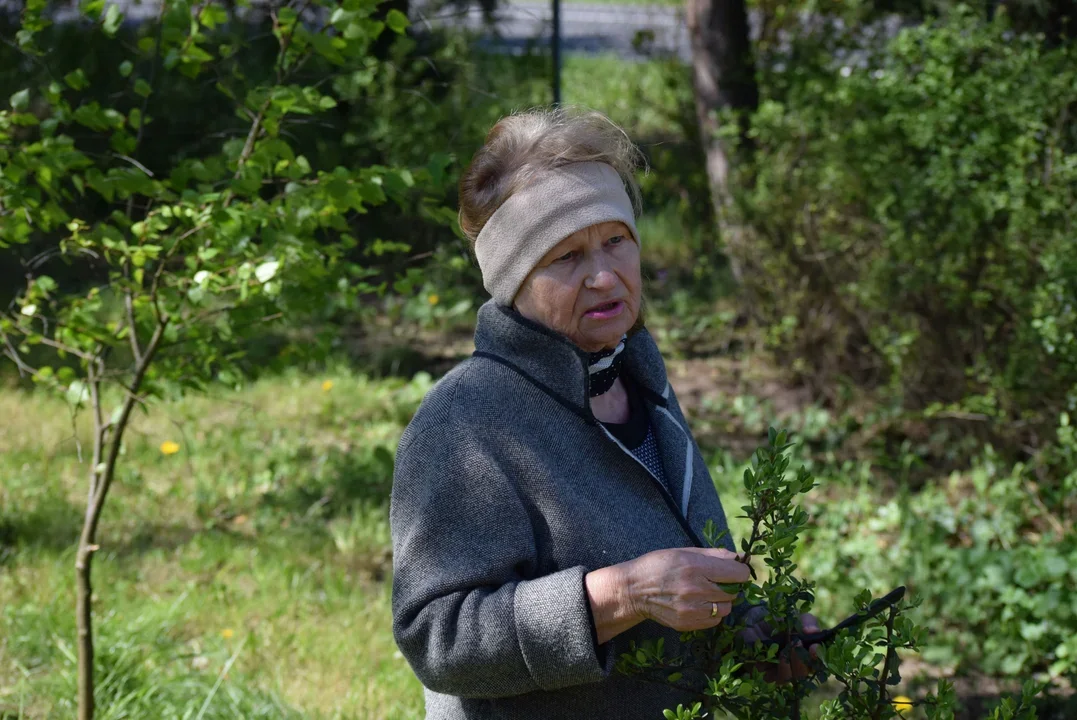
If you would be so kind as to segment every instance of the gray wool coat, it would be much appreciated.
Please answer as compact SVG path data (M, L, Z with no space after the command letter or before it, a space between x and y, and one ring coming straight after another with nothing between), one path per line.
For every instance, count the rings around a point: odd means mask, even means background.
M649 620L595 648L584 576L592 570L630 560L656 549L701 546L702 529L708 518L725 530L727 520L707 468L669 384L662 356L646 329L627 340L623 370L640 386L660 451L668 489L594 418L589 405L586 354L564 337L492 301L479 308L474 355L453 369L430 390L399 442L390 511L393 546L393 630L397 644L425 688L427 720L662 719L662 710L690 700L682 692L615 673L612 665L631 642L664 637L667 649L675 646L680 634Z

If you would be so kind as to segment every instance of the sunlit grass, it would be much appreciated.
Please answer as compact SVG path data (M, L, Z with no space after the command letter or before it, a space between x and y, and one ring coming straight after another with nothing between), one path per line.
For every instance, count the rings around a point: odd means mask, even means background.
M341 372L329 377L288 376L256 384L246 390L162 403L136 418L102 524L94 571L101 717L196 717L237 717L416 718L422 715L421 688L393 643L390 631L388 497L394 444L430 381L370 381ZM69 717L74 696L73 547L81 516L87 466L87 428L80 417L75 433L64 401L8 390L1 394L0 468L0 710L35 717ZM179 445L177 452L161 452L164 441ZM83 443L80 463L75 438Z

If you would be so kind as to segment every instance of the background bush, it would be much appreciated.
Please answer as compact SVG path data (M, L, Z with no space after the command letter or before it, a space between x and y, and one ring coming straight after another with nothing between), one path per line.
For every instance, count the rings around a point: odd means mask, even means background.
M739 209L753 232L751 241L736 250L750 270L744 279L756 311L770 331L771 346L821 394L836 398L844 381L882 388L902 407L974 422L1011 445L1037 446L1050 439L1060 411L1074 407L1077 261L1073 207L1077 207L1077 60L1073 46L1047 48L1040 37L1014 33L1002 18L990 23L961 10L941 22L906 30L883 49L848 55L843 66L811 64L796 70L763 102L751 125L758 156L742 177Z

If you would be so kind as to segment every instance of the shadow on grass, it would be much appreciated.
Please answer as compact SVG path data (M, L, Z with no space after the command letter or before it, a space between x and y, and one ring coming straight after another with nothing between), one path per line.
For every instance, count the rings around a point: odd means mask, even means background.
M394 460L392 452L385 446L379 445L372 448L360 448L345 450L331 449L321 458L315 458L313 448L302 447L271 465L270 472L278 480L268 492L229 503L244 512L266 510L274 514L297 519L332 518L346 514L359 504L387 509L391 492ZM316 463L316 471L309 474L289 473L294 467Z
M12 508L0 514L0 566L19 548L31 548L52 551L62 551L74 546L80 534L83 510L60 498L50 497L31 509L23 510Z
M398 343L361 347L349 353L350 364L356 372L378 378L395 377L409 379L420 372L425 372L434 377L441 377L457 364L467 358L469 354L445 354L443 350L429 346L423 347L407 342Z

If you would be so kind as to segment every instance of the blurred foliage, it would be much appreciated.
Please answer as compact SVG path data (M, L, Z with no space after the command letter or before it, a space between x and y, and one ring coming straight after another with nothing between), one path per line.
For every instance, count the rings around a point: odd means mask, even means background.
M270 19L263 13L239 10L233 14L220 7L220 16L204 13L199 49L213 53L212 63L199 55L197 70L192 60L163 58L172 71L163 71L152 50L158 41L156 20L131 21L105 32L105 24L65 21L41 27L34 40L42 55L32 56L12 42L0 46L0 97L25 98L28 114L42 113L44 97L18 94L62 79L73 109L116 106L125 114L135 111L127 131L138 140L137 164L155 177L176 178L176 168L212 153L230 139L244 138L251 118L236 106L244 101L243 90L277 81L279 44ZM375 285L390 280L436 248L444 246L452 253L454 212L444 206L453 198L452 154L455 148L445 128L453 116L444 110L431 117L430 105L456 86L439 79L412 37L376 45L384 57L373 56L342 73L336 50L326 47L291 71L290 81L297 86L307 83L332 96L335 102L312 113L297 106L279 129L294 153L314 169L379 165L403 167L429 179L421 187L401 188L394 203L367 209L362 218L361 244L346 249L345 257L375 272L367 278ZM51 251L55 239L39 232L23 239L22 232L10 227L4 234L9 243L24 239L22 246L0 251L0 302L7 304L10 292L26 272L50 274L64 291L102 279L92 264L69 268ZM111 145L109 137L83 125L70 131L74 141L84 153L113 160L126 154ZM94 193L71 198L72 212L90 221L106 218L116 205ZM443 69L461 50L459 44L437 47ZM4 37L14 37L15 26L2 29ZM54 5L41 9L46 18ZM189 168L180 178L191 178Z
M1024 678L1036 673L1053 678L1077 678L1073 628L1077 627L1077 610L1071 602L1077 587L1077 534L1046 506L1025 466L1007 467L989 450L972 468L910 493L906 488L882 503L864 485L849 483L847 492L820 498L811 510L816 521L803 555L803 567L834 600L847 597L860 582L878 590L894 582L910 582L910 588L925 601L916 620L927 630L922 644L925 661L961 675L973 673Z
M342 250L342 258L363 266L371 291L354 311L366 315L407 305L406 316L421 319L431 314L425 306L431 294L440 297L439 309L484 299L477 267L464 240L455 230L455 186L458 175L491 126L505 113L548 103L550 59L540 43L514 55L484 52L471 34L414 28L392 42L378 41L375 56L344 83L334 79L336 106L313 116L292 116L282 130L291 147L314 167L396 166L428 177L429 183L397 193L392 203L367 208L355 229L359 244ZM649 270L704 291L713 286L709 269L725 267L717 242L695 121L689 68L675 59L656 57L643 63L607 56L567 56L563 70L566 101L600 109L627 128L646 155L651 172L641 176L646 196ZM244 122L224 88L272 81L277 44L264 17L250 14L201 30L225 55L193 76L157 72L151 95L135 97L134 109L146 116L139 130L138 162L157 176L169 176L174 165L207 152L227 138L242 134ZM155 73L151 54L131 63L125 47L153 42L153 18L121 23L114 41L94 25L62 21L39 29L35 42L48 53L34 60L11 44L0 45L0 97L8 98L28 88L80 70L79 90L70 93L82 103L106 106L118 93L131 92L132 81ZM93 263L67 264L52 251L52 240L39 234L0 252L0 304L6 306L27 273L49 274L63 293L102 280L102 269ZM325 60L315 57L301 68L296 80L322 84L335 73ZM89 220L106 217L113 208L93 194L76 199L75 209ZM93 152L108 153L107 140L80 131L73 136ZM272 343L249 350L270 357L281 348ZM0 32L12 38L18 26L8 24Z
M1077 47L1045 47L1042 37L1015 33L1002 16L991 23L964 9L938 22L904 30L884 47L841 54L830 41L848 43L849 33L826 32L805 39L796 65L770 67L766 92L751 129L757 153L753 166L741 169L738 211L753 230L751 241L733 249L748 267L744 286L777 354L822 396L839 402L843 378L884 390L895 403L929 417L957 421L1004 447L1035 448L1050 440L1060 412L1077 405L1077 245L1074 241L1074 210L1077 199Z
M999 677L1003 686L1015 687L1029 678L1050 681L1048 694L1036 702L1046 717L1071 718L1077 700L1066 690L1077 676L1077 650L1074 646L1077 611L1072 599L1077 591L1077 535L1070 520L1077 509L1072 491L1059 503L1038 484L1035 466L1009 463L989 446L960 471L934 477L932 482L914 488L908 471L922 462L915 447L908 447L894 460L880 455L858 460L840 458L851 436L840 431L844 421L811 404L783 419L798 430L799 443L792 469L808 469L821 481L803 503L810 519L794 559L804 576L813 582L819 615L825 623L840 620L863 587L879 595L902 583L921 604L908 615L924 631L918 644L924 661L944 675L966 679L962 695L974 694L976 682ZM736 396L718 408L700 407L692 425L697 429L710 413L719 413L723 422L736 422L749 437L765 437L767 419L776 416L771 404L751 396ZM745 467L723 452L710 463L715 469L717 486L727 507L743 504L749 497L739 488ZM751 528L747 520L739 516L730 523L736 536L745 537ZM1058 444L1072 453L1075 447L1072 434L1064 433ZM979 689L987 697L995 691Z

